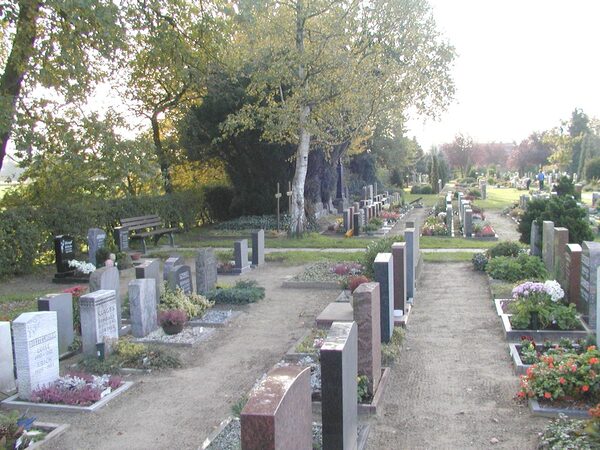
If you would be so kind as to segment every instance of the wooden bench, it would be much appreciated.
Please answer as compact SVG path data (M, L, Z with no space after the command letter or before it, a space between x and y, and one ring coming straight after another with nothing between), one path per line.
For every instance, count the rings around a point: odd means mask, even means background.
M165 234L169 236L170 244L174 248L174 242L173 233L180 230L177 228L164 228L162 219L157 215L147 215L143 216L128 218L124 218L120 220L122 227L126 227L135 233L130 235L130 239L140 239L142 242L142 250L145 255L147 249L145 239L152 236L155 246L161 237Z

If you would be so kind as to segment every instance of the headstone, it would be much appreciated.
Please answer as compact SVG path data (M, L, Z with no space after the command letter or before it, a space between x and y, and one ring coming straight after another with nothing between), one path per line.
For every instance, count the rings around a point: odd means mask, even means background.
M380 308L381 342L386 343L390 342L394 326L394 317L393 313L394 307L393 301L394 297L393 258L391 253L378 253L374 261L374 269L375 281L379 283L380 287Z
M0 392L5 393L9 393L15 390L16 388L14 373L13 348L11 334L10 322L0 322Z
M73 319L73 303L72 294L68 293L61 293L57 294L48 294L38 300L38 311L54 311L57 315L57 325L59 352L61 355L67 353L72 345L74 340Z
M555 279L563 286L565 282L565 266L566 246L569 240L569 229L562 227L556 227L554 230L554 241L553 245L554 263L554 269L551 275L554 274Z
M352 293L352 299L354 314L354 320L357 324L358 328L358 375L364 375L368 377L369 381L368 388L370 394L374 394L378 387L381 376L381 345L380 312L380 288L378 283L363 283Z
M361 220L361 213L356 213L354 214L353 223L353 235L356 236L360 236Z
M196 258L196 289L198 294L205 294L209 291L214 289L217 281L217 262L212 248L203 248L198 250Z
M596 324L597 283L596 275L597 269L600 265L600 243L589 241L583 241L582 246L581 268L580 289L580 295L584 311L584 316L590 327L595 328Z
M85 354L92 355L96 354L96 344L105 342L105 339L118 339L119 335L119 329L117 319L117 311L115 290L99 290L82 296L79 298L80 306L82 350Z
M394 275L394 310L402 310L405 315L407 313L405 301L406 299L406 244L403 242L392 244L393 265Z
M234 251L235 267L233 270L234 273L240 274L250 269L250 266L248 262L248 246L247 239L242 239L234 242Z
M135 267L135 271L136 279L154 279L155 281L157 295L160 299L161 287L163 281L160 274L160 262L158 259L154 259L144 258L141 263Z
M367 199L372 200L374 196L374 190L373 185L368 185L367 188L367 195L368 195Z
M88 229L87 237L88 243L88 254L89 262L97 266L96 256L98 250L104 248L106 241L106 234L103 230L96 228Z
M12 325L15 350L15 359L18 377L17 382L19 399L30 400L32 392L55 381L59 376L59 352L56 311L48 312L31 312L23 313L13 321Z
M357 443L357 410L358 330L355 322L346 323L334 322L331 327L320 350L321 373L322 419L323 450L356 449Z
M178 255L173 255L168 258L165 262L163 266L163 280L167 282L168 276L168 275L172 267L185 264L185 259L182 257Z
M118 247L121 252L126 252L129 248L129 227L115 227L113 236L114 240Z
M157 303L156 286L153 279L137 279L129 281L128 288L131 323L131 332L134 337L144 337L154 330L158 328L157 315Z
M350 229L353 229L354 221L354 216L355 210L353 206L352 205L349 209L349 218L348 216L349 223L349 227L350 227L347 231Z
M566 248L565 263L565 295L569 303L575 304L578 312L582 314L587 314L580 300L580 288L581 266L582 247L578 244L567 244Z
M122 305L120 293L120 278L118 269L115 267L103 267L96 270L90 275L89 288L89 292L92 292L100 290L111 290L115 291L116 299L116 304L118 323L120 327L121 321L121 313ZM158 260L156 260L157 266L158 264ZM136 275L137 273L137 267L136 269Z
M464 213L465 217L464 226L463 224L464 230L464 236L467 237L472 237L473 233L473 213L471 209L467 208Z
M241 429L241 450L312 450L312 414L310 372L310 367L292 366L286 366L272 369L258 387L252 391L248 400L241 413L240 421Z
M542 258L546 267L549 273L552 273L554 269L554 223L551 221L543 221L542 236Z
M599 302L597 298L595 307L596 305L595 315L596 321L595 325L596 345L600 345L600 320L597 320L598 316L600 316L600 300ZM596 286L598 286L598 284L600 276L600 268L599 266L596 272Z
M73 271L74 269L69 266L69 261L75 259L75 242L72 236L66 235L59 235L54 238L55 261L58 274L60 274Z
M416 264L415 258L416 242L417 238L415 233L415 229L406 227L404 233L406 245L406 261L407 265L406 270L406 295L407 299L414 299L415 293L415 280L416 276L415 272Z
M452 235L453 221L453 210L451 205L446 207L446 226L448 230L449 235Z
M599 206L598 203L598 202L600 199L600 192L593 192L592 195L592 207L595 208Z
M265 243L264 230L260 229L252 232L251 236L252 242L252 266L256 267L265 264Z
M175 291L178 287L186 294L192 294L193 292L191 269L188 265L180 265L172 267L169 273L167 282L170 290Z
M537 222L537 221L533 220L531 225L530 240L530 249L531 255L542 257L541 244L540 227Z

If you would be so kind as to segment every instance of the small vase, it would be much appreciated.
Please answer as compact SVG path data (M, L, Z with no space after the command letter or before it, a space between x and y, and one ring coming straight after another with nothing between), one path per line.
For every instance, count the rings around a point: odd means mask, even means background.
M163 324L162 327L163 331L168 335L172 335L180 333L183 329L184 325L183 323L178 323L180 324Z

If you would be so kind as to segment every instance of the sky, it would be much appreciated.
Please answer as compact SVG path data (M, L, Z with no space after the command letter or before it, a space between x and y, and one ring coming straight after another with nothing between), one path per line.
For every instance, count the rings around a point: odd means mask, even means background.
M598 53L600 42L600 0L429 0L438 28L446 40L452 44L458 54L452 72L456 87L455 102L435 121L412 117L407 124L407 137L416 137L424 149L452 141L457 133L468 134L476 142L519 142L535 131L543 131L560 125L562 120L568 120L574 108L580 108L590 117L600 118L600 60Z

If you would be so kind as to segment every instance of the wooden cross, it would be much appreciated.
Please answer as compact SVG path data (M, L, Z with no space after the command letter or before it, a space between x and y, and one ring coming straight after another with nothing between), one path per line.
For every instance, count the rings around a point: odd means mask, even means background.
M282 197L282 193L280 191L280 185L281 184L277 183L277 192L275 195L275 197L277 201L277 226L278 232L280 229L280 198Z
M288 197L288 214L291 215L292 211L292 196L293 190L292 192L291 182L288 182L288 190L286 193L286 194Z

